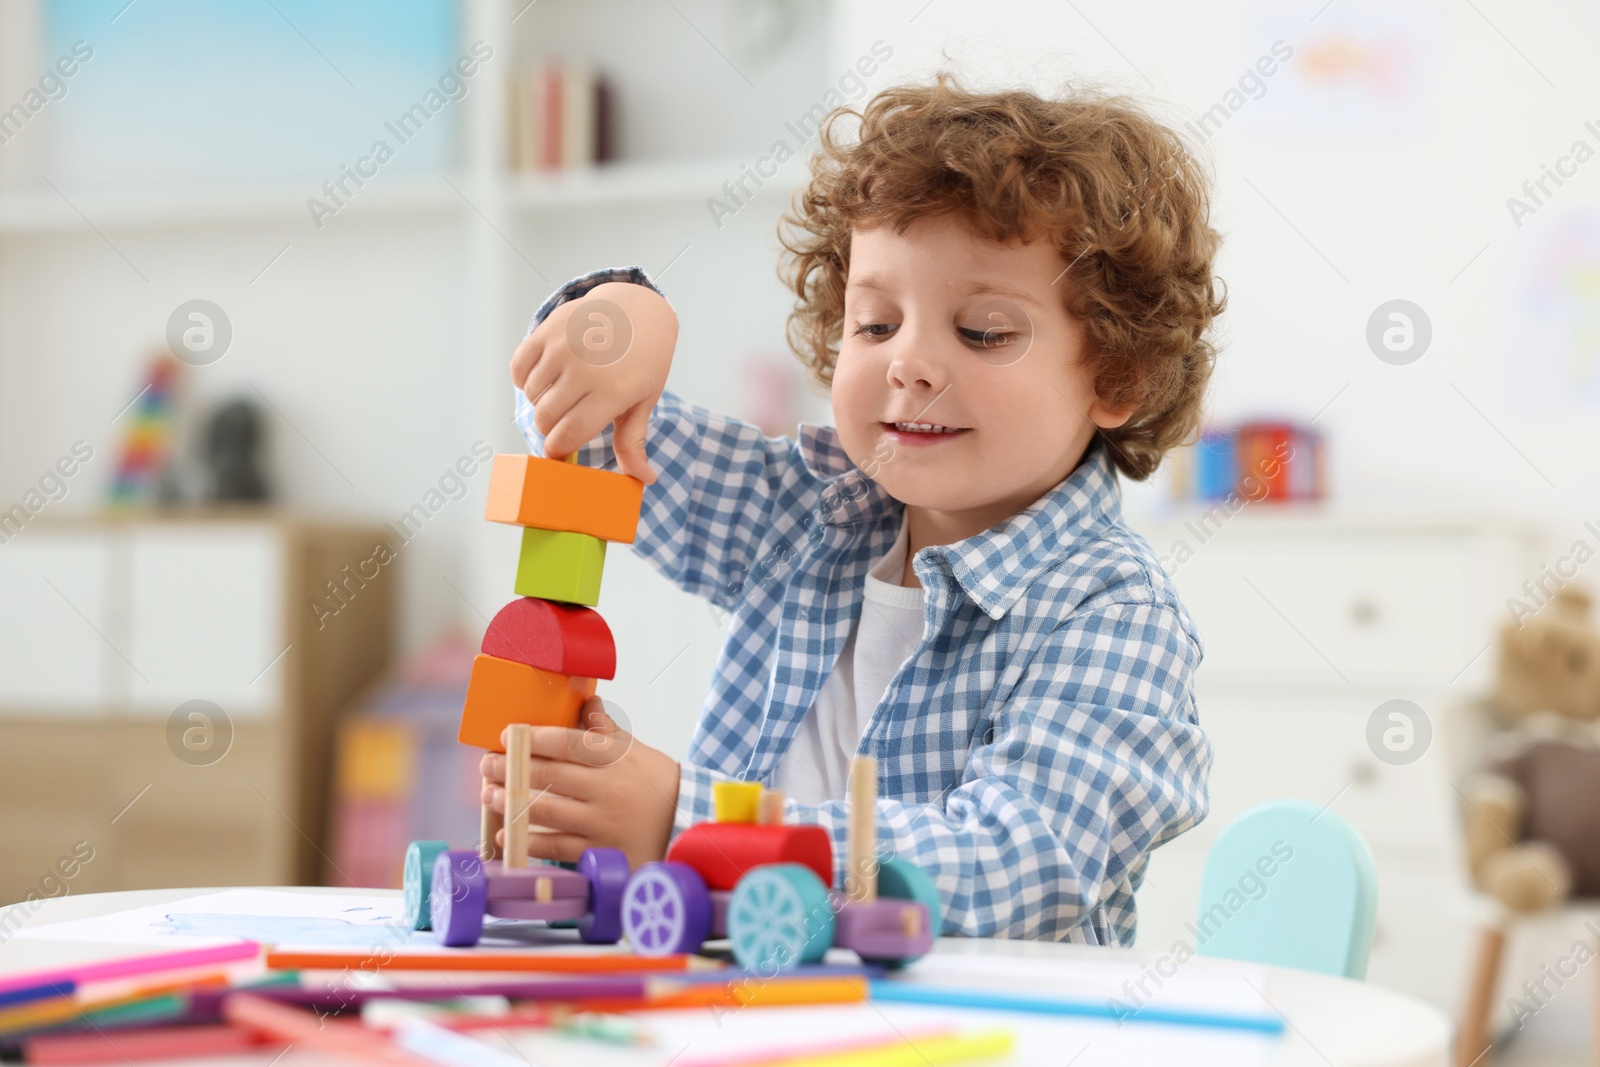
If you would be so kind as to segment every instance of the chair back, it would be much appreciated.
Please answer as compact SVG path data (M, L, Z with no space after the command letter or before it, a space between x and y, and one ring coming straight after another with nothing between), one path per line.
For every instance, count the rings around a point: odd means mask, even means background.
M1199 955L1250 961L1358 979L1365 977L1376 920L1377 879L1371 852L1359 833L1336 812L1299 799L1266 802L1240 815L1222 831L1206 857L1195 930Z

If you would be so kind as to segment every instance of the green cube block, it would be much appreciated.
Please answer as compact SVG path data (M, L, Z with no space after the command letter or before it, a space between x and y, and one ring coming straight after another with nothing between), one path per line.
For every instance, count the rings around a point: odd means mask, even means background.
M606 542L590 535L571 532L529 528L523 530L514 590L518 595L595 607L598 601L605 556Z

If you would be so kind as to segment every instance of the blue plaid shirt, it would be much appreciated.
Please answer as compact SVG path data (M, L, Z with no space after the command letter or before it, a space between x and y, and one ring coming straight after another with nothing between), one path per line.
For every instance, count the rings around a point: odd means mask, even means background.
M1116 475L1097 441L1073 473L1022 512L965 540L918 550L912 566L925 591L925 633L873 712L857 753L877 758L879 855L910 859L931 875L943 900L943 934L1132 944L1136 927L1135 899L1151 850L1205 818L1211 748L1197 721L1192 681L1203 651L1193 623L1148 544L1122 524ZM660 480L646 488L634 551L674 584L731 614L731 623L681 776L674 832L712 818L712 782L728 778L772 781L776 767L830 672L862 607L865 574L897 538L904 507L848 460L831 426L800 423L795 439L766 437L757 427L686 402L667 390L652 409L646 448ZM805 806L790 800L788 818L823 825L834 838L838 884L843 884L848 813L843 800ZM535 313L534 327L557 306L608 280L654 285L634 267L596 272L566 283ZM616 469L609 426L578 453L583 465ZM530 403L517 393L517 421L535 455L543 448Z

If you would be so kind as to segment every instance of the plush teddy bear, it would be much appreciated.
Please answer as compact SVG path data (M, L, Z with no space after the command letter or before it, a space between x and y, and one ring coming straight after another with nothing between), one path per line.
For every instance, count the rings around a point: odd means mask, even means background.
M1567 586L1533 617L1504 626L1499 639L1498 677L1491 707L1502 731L1489 742L1484 769L1464 786L1465 838L1471 873L1478 886L1517 912L1538 912L1574 897L1600 897L1600 637L1590 620L1591 600L1587 594Z

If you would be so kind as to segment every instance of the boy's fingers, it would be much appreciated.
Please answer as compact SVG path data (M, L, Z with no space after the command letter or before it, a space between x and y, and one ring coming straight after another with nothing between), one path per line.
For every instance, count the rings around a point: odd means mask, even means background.
M529 376L539 362L543 347L543 341L536 330L523 339L514 352L510 368L513 383L516 388L525 390Z
M526 821L564 831L584 832L590 829L590 812L587 806L579 800L540 786L530 792L528 802L521 812L521 817ZM485 788L483 802L510 822L518 813L507 811L507 791L500 785Z
M636 478L647 485L655 483L657 476L647 460L646 439L650 415L654 406L653 401L642 401L616 417L614 424L613 447L618 459L620 472Z
M487 751L480 761L480 772L483 777L497 783L503 784L505 776L505 755Z
M529 835L529 853L531 858L553 860L558 862L575 863L580 859L582 852L592 844L591 838L578 834L559 832L533 832Z
M551 791L534 790L526 807L519 812L513 811L505 813L506 822L510 822L519 817L533 824L549 827L553 830L574 833L586 833L590 828L590 813L586 805L574 799Z
M600 433L609 417L603 410L603 398L596 392L586 392L575 396L569 401L563 398L556 408L561 414L555 426L545 434L547 445L558 441L563 456L575 451ZM580 376L574 375L571 380L578 381ZM557 389L566 388L565 381Z
M622 736L615 731L594 728L578 729L549 726L537 726L532 729L531 749L536 763L542 760L555 763L564 763L571 767L606 767L618 759L618 750L612 739ZM569 774L565 780L569 787L579 792L564 791L567 795L587 797L588 782L584 777Z

